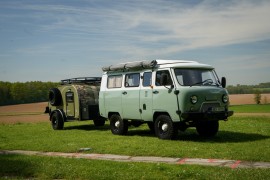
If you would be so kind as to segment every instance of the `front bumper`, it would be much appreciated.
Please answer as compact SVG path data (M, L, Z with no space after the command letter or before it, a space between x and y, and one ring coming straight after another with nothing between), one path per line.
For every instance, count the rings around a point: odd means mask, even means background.
M232 111L208 111L204 112L185 112L181 114L181 117L186 120L227 120L228 117L232 116L234 112Z

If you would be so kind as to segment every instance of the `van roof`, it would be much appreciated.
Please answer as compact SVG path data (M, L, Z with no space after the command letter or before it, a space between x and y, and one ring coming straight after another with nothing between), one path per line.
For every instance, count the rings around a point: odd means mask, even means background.
M196 61L184 60L167 60L157 59L156 61L158 66L161 68L164 67L164 68L167 67L176 67L193 68L201 68L214 69L211 65L205 64L200 63Z
M105 72L124 71L134 70L151 69L161 68L174 67L194 68L200 68L213 69L213 67L209 65L205 64L198 63L197 61L181 60L167 60L158 59L154 60L149 60L137 61L122 63L114 65L106 66L101 69Z

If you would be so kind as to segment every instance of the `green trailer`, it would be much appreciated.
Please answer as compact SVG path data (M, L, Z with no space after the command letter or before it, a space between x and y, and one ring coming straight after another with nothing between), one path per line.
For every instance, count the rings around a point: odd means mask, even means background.
M83 77L81 78L75 78L62 80L58 87L49 90L49 100L48 105L45 112L49 113L50 120L53 128L56 130L63 129L64 125L64 122L72 121L76 120L80 121L87 120L93 120L96 126L103 126L105 122L105 118L102 118L99 114L99 94L101 79L100 77Z

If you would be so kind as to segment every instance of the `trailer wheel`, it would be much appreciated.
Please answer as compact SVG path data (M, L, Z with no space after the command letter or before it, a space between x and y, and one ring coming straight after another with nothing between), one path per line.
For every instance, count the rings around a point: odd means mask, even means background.
M118 114L113 114L110 118L110 122L111 132L116 135L126 135L128 130L128 122L127 120L123 120Z
M49 101L52 106L57 106L61 105L62 99L61 93L59 89L57 88L51 88L49 91Z
M217 121L202 121L197 124L196 129L199 135L207 137L211 137L216 135L219 129L219 122Z
M178 134L178 130L176 126L172 121L170 117L166 115L162 115L158 116L155 122L155 132L157 137L161 139L174 139L176 138Z
M64 120L61 114L59 114L61 113L57 111L53 113L50 119L51 120L52 128L55 130L62 130L64 126Z

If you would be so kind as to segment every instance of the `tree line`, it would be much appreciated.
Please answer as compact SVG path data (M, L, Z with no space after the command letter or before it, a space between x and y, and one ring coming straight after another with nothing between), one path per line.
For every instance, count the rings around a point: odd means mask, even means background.
M31 103L48 101L48 95L49 89L55 87L59 85L59 83L55 82L44 82L38 81L24 82L15 82L13 83L0 81L0 105L7 105L16 104ZM255 94L259 92L260 93L270 93L270 82L266 82L268 83L261 83L257 85L239 85L239 84L235 86L231 85L227 86L227 89L230 94Z
M227 91L228 89L229 94L253 94L260 93L265 94L270 93L270 82L266 82L268 83L261 83L257 85L241 85L239 84L235 86L231 85L227 86Z
M7 105L16 104L31 103L48 101L48 93L50 88L56 87L59 83L51 82L43 82L39 81L23 82L25 83L19 82L15 82L13 83L0 81L0 105Z

